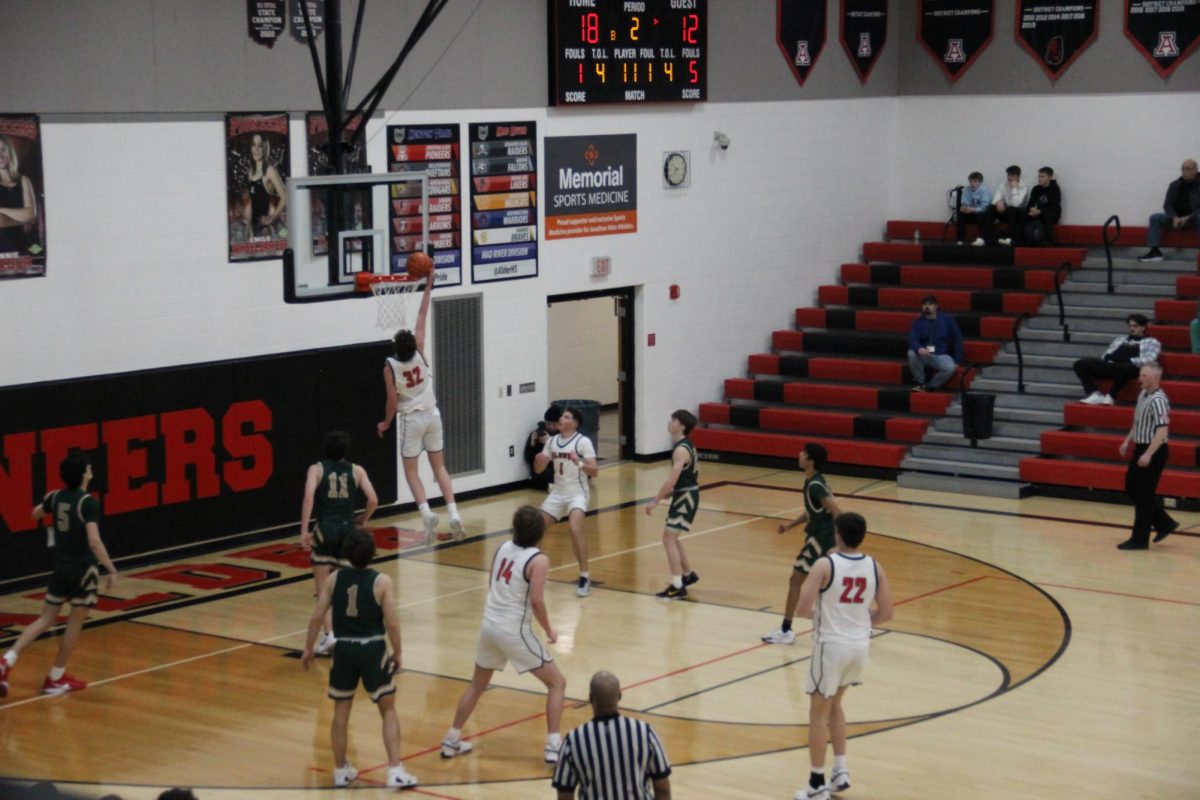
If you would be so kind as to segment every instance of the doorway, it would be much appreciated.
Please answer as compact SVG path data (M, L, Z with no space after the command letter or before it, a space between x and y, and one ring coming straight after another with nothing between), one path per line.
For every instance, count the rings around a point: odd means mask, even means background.
M601 463L629 459L635 454L634 428L635 395L634 386L634 287L617 288L547 297L549 354L548 387L550 399L586 399L599 403L599 429L595 444Z

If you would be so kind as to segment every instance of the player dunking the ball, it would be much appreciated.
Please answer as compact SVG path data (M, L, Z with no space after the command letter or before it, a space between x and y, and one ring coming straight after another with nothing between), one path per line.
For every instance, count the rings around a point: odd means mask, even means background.
M809 442L799 454L798 463L805 476L803 487L804 514L789 523L779 525L777 531L780 535L805 522L805 542L793 565L781 627L762 637L763 642L793 645L795 636L792 630L792 621L805 579L815 561L835 546L835 537L833 520L840 512L833 495L820 471L828 459L824 446Z
M59 469L64 488L49 493L32 511L33 519L39 520L49 513L52 519L49 537L54 553L54 566L46 592L43 611L40 617L25 628L10 650L0 660L0 698L7 696L9 688L8 677L21 652L55 622L64 602L72 606L59 646L57 657L42 686L43 694L59 694L86 689L87 683L65 672L67 661L78 643L90 608L96 604L99 585L98 565L108 573L104 591L110 591L117 579L117 571L100 536L99 525L100 509L98 500L86 492L93 473L86 455L74 452L61 461Z
M396 418L406 482L422 516L427 544L435 541L438 517L431 511L418 470L421 451L425 452L447 507L454 538L461 539L466 534L456 504L450 477L444 465L442 420L434 392L431 368L425 356L426 326L434 277L431 273L426 278L414 332L403 328L393 338L394 357L389 357L384 368L384 378L387 395L385 417L376 427L381 438Z
M682 599L688 595L687 587L698 582L699 578L691 566L679 535L688 532L698 510L699 498L699 483L695 447L688 437L697 423L696 417L685 409L679 409L672 413L667 427L672 439L672 471L656 496L645 506L645 514L650 515L662 500L671 497L663 537L671 579L670 585L655 596L666 599Z
M335 639L328 694L335 702L331 734L331 745L335 762L334 784L339 787L348 786L359 774L347 759L348 723L356 690L360 682L378 708L382 719L383 739L389 762L386 786L404 788L416 786L419 780L405 770L400 760L400 727L394 704L395 685L394 674L401 666L401 639L392 583L389 577L369 568L376 551L370 532L358 528L347 537L343 551L351 566L337 570L325 584L310 619L301 664L307 671L315 657L314 646L327 612L332 612Z
M558 635L549 622L544 595L550 559L537 547L543 537L545 525L542 513L530 506L522 506L514 514L512 522L513 539L500 546L493 558L483 622L476 650L474 673L471 682L459 700L453 722L442 743L441 754L444 759L469 753L474 747L462 738L462 730L496 670L502 670L510 661L519 673L532 672L547 688L546 712L547 736L543 754L546 763L557 763L562 742L560 728L565 692L566 680L532 630L532 619L536 619L546 633L547 642L554 644Z
M349 566L342 553L345 538L358 526L366 526L378 504L377 495L364 468L348 461L350 438L344 430L327 433L324 444L325 459L308 467L301 514L301 545L311 552L311 560L318 597L331 571L339 566ZM332 651L335 641L332 631L332 617L327 613L324 626L324 635L316 647L317 655L326 655ZM361 490L367 501L362 519L355 519L357 493ZM310 532L309 522L315 511L317 527Z
M583 525L589 501L589 489L587 479L599 473L594 444L578 430L582 416L578 408L568 407L561 414L558 434L549 438L542 452L535 457L534 472L541 472L549 464L553 465L554 475L552 489L540 508L549 526L567 517L572 545L580 570L576 593L580 598L589 595L591 582L588 567L588 547Z
M806 689L810 697L809 728L810 777L808 786L795 792L794 800L829 800L830 792L840 792L851 788L847 762L847 725L841 700L849 686L859 684L867 664L871 628L892 619L893 609L887 579L882 566L872 557L859 550L868 530L865 519L857 513L841 513L834 519L837 550L818 559L803 586L797 614L813 620L814 642ZM832 737L834 762L831 780L826 784L824 767L827 745Z

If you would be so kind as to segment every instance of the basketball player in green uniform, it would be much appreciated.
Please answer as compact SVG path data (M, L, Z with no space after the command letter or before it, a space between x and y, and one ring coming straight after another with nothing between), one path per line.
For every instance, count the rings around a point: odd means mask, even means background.
M328 694L335 702L331 734L331 745L335 761L334 786L345 787L357 777L357 770L347 761L348 723L356 690L360 682L379 710L383 726L383 739L389 762L386 787L406 788L417 785L419 779L405 771L400 758L400 729L394 702L395 687L394 674L401 666L401 636L391 579L369 567L375 553L374 540L368 531L358 528L346 538L344 553L350 565L334 572L319 596L309 623L305 647L301 660L304 669L309 670L315 657L315 643L327 612L332 612L335 640ZM392 654L387 653L390 641Z
M98 566L103 566L107 573L105 590L110 592L117 579L117 571L101 539L99 530L100 508L98 500L86 492L93 475L86 455L74 452L60 463L60 475L65 487L49 493L41 503L33 508L32 517L39 521L48 513L53 519L47 534L54 552L54 568L46 591L44 608L40 617L25 629L9 651L0 660L0 698L7 696L9 675L21 652L44 631L55 623L63 603L70 604L72 608L59 644L57 657L42 686L45 694L61 694L86 688L87 683L66 673L65 666L79 639L90 609L97 601L99 578Z
M321 592L332 569L349 564L342 557L343 541L359 525L365 525L377 507L377 496L364 468L347 460L350 443L350 436L342 431L332 431L325 438L325 459L310 466L307 476L301 515L301 542L305 549L312 551L311 559L317 594ZM335 643L330 619L326 619L323 638L316 648L317 654L324 655L330 653ZM356 521L355 512L358 489L367 498L363 517ZM315 511L316 529L310 532L309 521Z
M835 547L834 518L841 512L821 471L828 458L826 449L820 444L808 443L800 453L798 463L805 476L803 491L805 512L791 522L778 525L777 533L781 534L805 523L805 542L794 563L781 627L762 637L763 642L778 644L794 644L795 636L791 625L805 579L816 561Z
M687 587L700 580L691 566L678 534L688 532L698 510L699 496L698 468L695 447L688 437L697 423L696 417L685 409L679 409L672 414L668 424L668 431L672 438L672 471L656 496L646 505L645 514L650 515L661 501L670 496L671 500L663 533L663 541L671 576L671 584L655 596L666 599L681 599L688 595Z

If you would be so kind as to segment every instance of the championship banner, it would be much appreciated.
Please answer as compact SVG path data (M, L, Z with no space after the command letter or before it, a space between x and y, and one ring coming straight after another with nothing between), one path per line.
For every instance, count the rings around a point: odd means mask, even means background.
M318 38L324 30L325 0L289 0L291 27L291 32L294 39L305 44L308 40L304 14L301 2L307 6L309 26L312 30L314 38Z
M536 123L532 122L472 124L469 129L471 177L472 281L476 283L538 276L537 243L537 190Z
M455 124L387 126L387 168L389 172L426 172L428 177L429 213L429 230L424 238L432 248L435 267L435 286L454 286L462 284L462 265L460 151L460 124ZM420 249L423 236L421 199L418 185L413 184L409 190L403 185L393 185L389 212L391 273L403 272L409 254Z
M993 0L919 0L919 10L918 41L941 67L951 81L957 80L986 48L990 44L993 34Z
M1052 80L1056 80L1079 55L1096 39L1098 32L1098 9L1096 0L1077 0L1073 2L1055 2L1051 0L1019 0L1016 11L1017 38L1022 47L1039 63Z
M305 124L308 175L313 176L331 174L328 122L323 112L306 111ZM367 227L365 221L372 219L372 202L370 188L346 193L346 202L342 205L340 230L363 230ZM314 256L327 254L327 214L325 204L326 195L318 191L313 191L310 198L311 225ZM352 148L343 155L343 164L346 174L360 174L372 172L366 161L365 137L359 137ZM343 130L343 142L349 140L362 123L360 115L346 121ZM361 243L349 242L346 249L361 249Z
M840 39L843 47L862 83L866 83L886 42L888 25L888 0L841 0Z
M39 118L35 115L0 115L0 278L31 277L45 276L47 264L44 189Z
M285 0L247 0L247 17L249 36L256 43L271 48L285 29L286 12L285 5Z
M290 174L287 113L226 114L227 213L229 234L229 258L231 262L279 258L288 245L286 209L286 182Z
M1186 59L1200 42L1200 0L1127 0L1125 34L1151 64L1162 78L1169 77L1176 67Z
M777 0L777 43L798 83L803 86L811 70L822 52L826 39L826 0Z
M636 134L594 136L548 137L545 141L545 236L547 240L632 233L637 233L637 181ZM476 231L475 244L481 244L480 234L486 237L490 230Z

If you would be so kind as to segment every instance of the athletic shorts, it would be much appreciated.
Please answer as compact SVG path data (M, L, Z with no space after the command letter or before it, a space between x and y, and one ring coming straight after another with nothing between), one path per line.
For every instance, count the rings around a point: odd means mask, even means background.
M334 646L332 666L330 670L328 696L336 700L352 699L360 682L373 702L377 702L383 697L396 691L394 679L394 661L388 652L386 641L381 639L367 642L361 642L338 639Z
M539 668L553 659L533 632L530 626L524 625L514 629L504 629L485 620L480 633L476 654L476 664L484 669L501 671L510 661L518 673L525 673Z
M347 521L326 519L317 521L313 534L313 546L311 556L312 565L339 566L349 566L349 562L342 556L342 549L345 539L355 528L355 523L353 519Z
M97 564L82 560L76 561L57 561L47 587L45 602L50 605L61 605L69 602L72 606L96 606L99 580L99 568Z
M442 421L439 410L434 408L397 414L398 436L401 446L401 455L405 458L416 458L423 452L440 452L444 449Z
M699 496L699 488L674 493L667 513L666 528L683 532L688 532L698 510Z
M869 661L867 645L827 644L815 643L807 680L806 692L810 694L819 691L825 698L832 698L842 686L860 685L863 673Z
M814 537L808 536L805 541L804 545L794 561L794 569L806 575L810 572L812 566L818 559L826 554L829 548L824 547L820 541Z
M578 509L586 513L589 502L589 494L583 487L563 492L554 487L539 508L558 522L568 516L572 510Z

